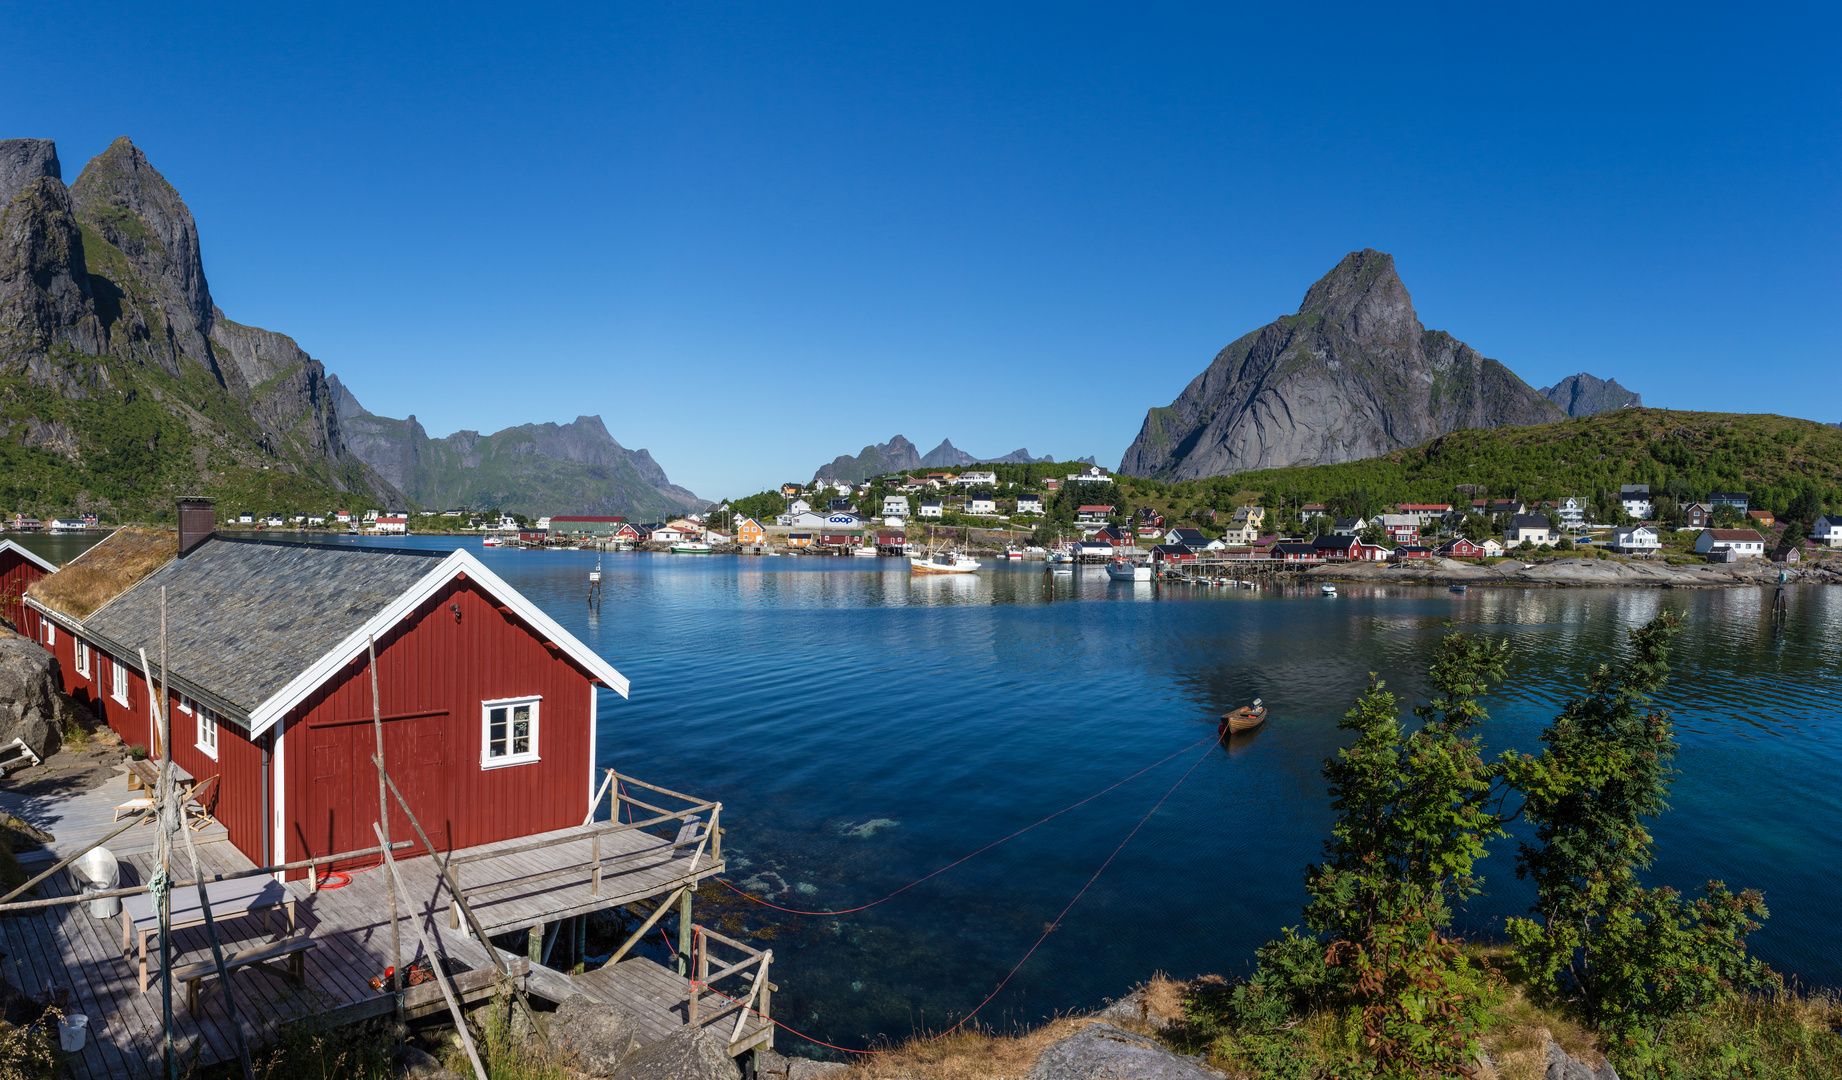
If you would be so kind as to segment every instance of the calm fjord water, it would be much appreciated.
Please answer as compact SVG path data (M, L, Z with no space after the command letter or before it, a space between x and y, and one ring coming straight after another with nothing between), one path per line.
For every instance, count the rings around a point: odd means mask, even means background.
M1842 589L1797 588L1781 631L1768 620L1769 591L1344 589L1342 597L1111 583L1098 568L1050 579L1040 563L993 566L971 577L912 579L903 560L608 555L600 614L584 604L592 553L470 549L633 680L632 700L602 694L600 763L724 803L731 880L790 908L843 909L866 903L1212 734L1218 713L1259 695L1272 712L1266 729L1226 750L1197 748L1064 816L863 913L837 917L789 916L748 904L747 927L772 935L776 1017L819 1038L852 1046L950 1024L992 990L1134 826L1200 757L1201 762L980 1017L999 1024L1097 1004L1155 972L1245 974L1257 946L1300 918L1302 868L1317 856L1330 822L1319 764L1342 743L1336 723L1374 670L1411 704L1420 699L1428 656L1447 621L1512 641L1512 675L1486 701L1488 750L1538 750L1538 734L1592 665L1615 658L1626 632L1667 607L1686 617L1664 703L1675 713L1683 746L1672 811L1656 824L1659 858L1649 879L1690 889L1710 878L1764 889L1773 917L1753 941L1758 956L1813 985L1842 986L1838 732L1842 724ZM1489 937L1530 901L1506 840L1481 864L1488 892L1460 914L1463 933ZM396 543L450 548L463 541L411 537Z

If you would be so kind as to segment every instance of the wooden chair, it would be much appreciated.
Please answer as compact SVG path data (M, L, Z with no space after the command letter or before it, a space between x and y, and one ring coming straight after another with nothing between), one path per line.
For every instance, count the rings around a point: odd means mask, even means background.
M154 800L149 797L132 798L114 807L113 821L118 821L124 813L137 813L153 808Z
M214 774L196 784L187 792L182 804L188 826L194 831L201 831L215 822L213 815L205 808L203 793L219 780L219 774Z

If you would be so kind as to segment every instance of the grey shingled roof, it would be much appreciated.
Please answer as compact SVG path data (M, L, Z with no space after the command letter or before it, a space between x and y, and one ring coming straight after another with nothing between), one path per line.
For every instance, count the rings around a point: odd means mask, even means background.
M158 663L161 586L167 588L168 668L173 675L246 715L427 575L448 552L212 538L184 557L149 575L84 621L85 628L129 650L145 647L152 662Z

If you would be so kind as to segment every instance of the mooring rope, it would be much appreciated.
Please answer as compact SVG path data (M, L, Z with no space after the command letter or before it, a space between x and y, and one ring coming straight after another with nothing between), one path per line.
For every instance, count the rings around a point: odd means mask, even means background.
M1198 746L1217 741L1220 736L1212 735L1180 749L1103 789L1014 832L994 841L903 886L875 901L853 908L828 911L812 911L788 908L772 903L736 887L724 879L713 879L738 894L760 905L791 914L819 916L841 915L863 911L892 899L896 896L975 857L1104 795Z
M958 1031L1001 992L1047 939L1062 923L1073 908L1144 826L1208 756L1206 750L1142 818L1116 847L1052 922L1047 924L1042 934L990 993L952 1027L925 1040L930 1043L944 1038ZM693 979L691 983L693 994L700 989L707 990L776 1026L814 1044L848 1053L869 1056L889 1053L893 1050L859 1050L835 1045L811 1037L714 988Z

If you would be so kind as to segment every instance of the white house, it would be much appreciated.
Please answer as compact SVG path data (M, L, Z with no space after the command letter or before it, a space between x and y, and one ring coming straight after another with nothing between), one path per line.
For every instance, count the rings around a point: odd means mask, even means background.
M1555 509L1561 528L1565 530L1578 530L1585 526L1585 504L1580 498L1569 496L1561 500Z
M1764 539L1755 531L1750 529L1705 529L1698 536L1694 550L1698 554L1709 554L1716 551L1731 550L1737 558L1751 558L1762 557L1765 553Z
M1087 483L1104 483L1111 482L1111 477L1097 466L1091 466L1082 472L1074 474L1068 474L1066 478L1068 482Z
M1485 539L1479 546L1483 551L1485 557L1497 557L1503 555L1505 550L1504 545L1493 537Z
M1103 523L1115 512L1116 507L1112 505L1089 504L1078 507L1076 518L1077 522L1084 523Z
M1168 530L1164 535L1164 543L1168 545L1181 545L1195 552L1214 551L1221 551L1228 545L1221 539L1212 539L1207 537L1197 529L1177 527Z
M988 486L997 484L997 477L995 471L975 471L963 471L955 482L961 486Z
M1831 515L1824 517L1819 517L1813 525L1810 534L1811 539L1830 547L1842 547L1842 515Z
M1639 525L1635 527L1614 529L1611 549L1623 554L1652 554L1660 550L1661 544L1657 530L1651 527Z
M996 504L993 497L974 495L968 497L966 501L966 512L973 514L981 514L990 515L996 513Z
M1620 491L1620 502L1625 513L1635 520L1646 520L1653 516L1654 506L1647 483L1646 484L1622 485Z
M251 512L242 512L237 519L239 524L255 524L254 514Z
M808 512L812 510L812 505L804 499L796 498L789 502L785 512L787 514L796 514Z
M923 518L940 518L943 514L943 504L941 500L922 500L919 505L919 516Z
M284 527L286 523L284 518L278 514L271 514L266 518L264 523L266 528L280 528Z
M350 511L340 510L335 512L334 516L339 523L343 524L351 522L351 516Z
M375 526L378 533L401 534L407 533L408 520L406 515L381 515L376 519Z
M1331 535L1342 536L1357 536L1369 527L1369 521L1362 517L1336 518L1332 524Z
M647 539L654 543L678 543L686 540L686 535L682 530L669 525L663 525L653 530Z
M1518 514L1513 515L1504 536L1505 547L1514 547L1528 541L1536 546L1551 545L1557 540L1548 517L1536 514Z
M910 513L909 501L905 495L892 494L884 496L882 506L882 514L886 517L906 518Z
M1042 496L1034 494L1024 494L1017 497L1017 503L1016 512L1020 514L1041 514L1045 511Z

